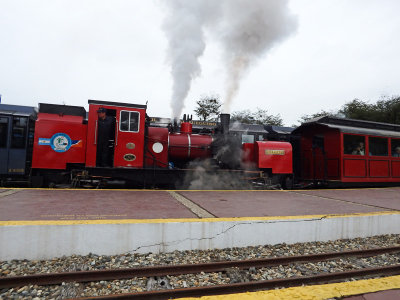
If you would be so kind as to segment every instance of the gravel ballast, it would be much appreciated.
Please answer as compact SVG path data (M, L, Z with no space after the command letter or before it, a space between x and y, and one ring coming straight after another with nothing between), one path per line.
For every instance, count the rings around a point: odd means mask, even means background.
M396 246L400 245L400 235L386 235L373 237L323 242L301 243L290 245L284 244L239 248L186 251L176 251L169 253L156 254L152 253L145 254L127 253L111 256L104 256L93 254L82 256L75 255L47 260L16 260L0 262L0 276L15 276L40 273L52 273L74 271L98 270L122 268L132 268L143 266L204 263L223 260L236 260L277 257L352 250ZM313 263L303 263L257 269L253 268L246 271L233 268L223 272L207 273L163 277L159 278L134 278L125 280L105 281L85 283L65 283L61 285L47 286L29 286L0 290L0 299L61 299L85 296L93 296L117 293L128 293L169 288L180 288L222 284L258 280L265 280L298 276L308 276L323 272L327 273L398 264L400 263L400 256L398 252L393 254L386 254L365 258L345 258Z

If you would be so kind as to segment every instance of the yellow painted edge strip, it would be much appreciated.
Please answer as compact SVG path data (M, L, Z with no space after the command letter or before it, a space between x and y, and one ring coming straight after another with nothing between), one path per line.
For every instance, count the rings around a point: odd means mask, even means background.
M264 291L233 294L212 296L205 296L198 298L178 298L184 300L247 300L272 299L291 299L314 300L318 300L363 294L393 289L400 289L400 276L392 276L390 277L372 279L360 280L348 282L328 284L297 287L282 289Z
M48 191L46 190L60 191L64 190L71 191L125 191L125 192L129 191L142 192L140 191L147 192L166 192L170 191L179 192L282 192L301 191L305 192L306 191L334 191L339 190L343 191L360 190L384 190L399 189L400 187L393 186L395 187L391 187L361 188L362 189L354 188L348 188L326 189L311 189L289 190L230 190L167 190L161 189L157 190L151 189L89 189L67 188L15 188L9 187L11 188L6 188L2 187L0 190L41 190Z
M280 221L300 219L325 219L338 218L361 217L388 215L399 215L400 211L383 211L379 212L345 214L340 215L336 214L326 215L314 215L292 216L255 217L222 218L208 218L198 219L194 218L170 219L117 219L95 220L54 220L14 221L0 221L0 226L18 226L41 225L86 225L109 224L143 224L166 223L184 223L207 222L213 223L214 222L241 222L258 221L258 222L279 220Z

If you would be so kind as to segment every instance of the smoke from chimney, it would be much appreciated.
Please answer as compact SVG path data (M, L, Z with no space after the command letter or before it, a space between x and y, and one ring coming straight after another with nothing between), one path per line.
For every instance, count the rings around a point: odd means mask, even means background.
M282 41L295 31L297 26L296 18L290 14L288 7L288 0L164 0L167 7L167 15L163 27L168 39L168 50L167 55L171 68L171 72L173 79L173 88L171 105L173 118L179 117L184 106L184 101L189 92L192 80L201 74L200 57L204 52L206 45L204 34L206 29L220 42L226 73L226 92L223 111L229 113L232 100L238 92L240 85L240 81L252 65L278 43Z
M201 67L199 62L199 58L204 52L206 45L204 38L204 26L208 23L215 17L218 4L213 3L219 1L207 0L166 0L167 14L163 25L168 41L167 59L171 66L171 73L173 80L172 97L171 102L172 114L172 118L179 118L184 107L184 101L187 96L191 86L192 80L201 74Z
M227 75L226 84L226 94L222 112L229 113L232 100L239 90L240 85L240 81L252 65L253 65L275 45L283 40L296 30L297 26L296 18L290 14L287 0L225 0L223 6L223 18L221 34L221 41L226 68Z

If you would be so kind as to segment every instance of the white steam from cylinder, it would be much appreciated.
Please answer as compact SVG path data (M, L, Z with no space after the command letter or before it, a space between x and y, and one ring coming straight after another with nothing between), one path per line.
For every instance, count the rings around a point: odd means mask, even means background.
M290 12L288 8L288 0L165 0L167 8L167 14L164 24L164 30L168 39L168 50L167 54L168 60L171 65L171 72L173 80L173 88L171 105L173 118L177 118L181 115L185 99L189 92L192 80L201 74L200 57L204 52L206 45L204 34L206 29L215 37L221 45L226 72L226 93L222 112L229 113L232 101L239 89L241 80L249 69L253 65L274 46L286 38L297 29L297 20Z

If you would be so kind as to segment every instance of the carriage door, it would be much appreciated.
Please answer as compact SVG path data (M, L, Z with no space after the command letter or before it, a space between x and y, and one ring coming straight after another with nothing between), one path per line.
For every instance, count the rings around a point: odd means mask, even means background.
M129 108L122 108L117 112L116 121L115 151L114 160L114 167L143 167L144 140L145 124L145 110Z
M10 124L11 117L1 116L0 119L0 174L7 174L8 172L8 164L9 146Z
M314 180L318 180L325 179L325 158L324 141L324 137L322 136L314 136L313 138L312 145L313 157L313 161L314 171L313 169L314 176Z
M8 156L8 172L14 174L25 174L27 151L28 125L28 117L22 116L13 116L12 121L12 127L10 131L10 144Z

